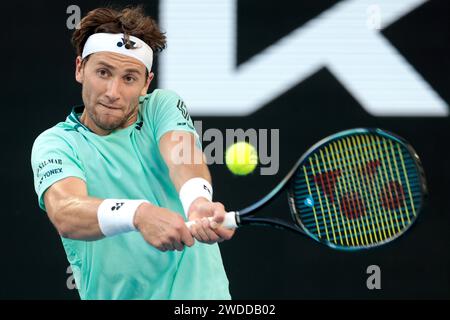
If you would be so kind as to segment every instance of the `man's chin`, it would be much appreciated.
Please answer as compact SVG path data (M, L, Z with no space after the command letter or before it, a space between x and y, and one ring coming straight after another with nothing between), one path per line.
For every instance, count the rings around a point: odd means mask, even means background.
M100 124L97 124L97 126L103 130L112 131L117 129L121 127L121 123L104 123Z
M117 121L95 121L96 126L103 130L110 131L120 128L123 123L123 120L119 121L115 120Z
M108 131L114 130L122 126L125 120L123 119L119 119L116 117L103 117L103 120L102 118L98 119L100 121L97 121L96 125L100 128L104 130L110 130Z

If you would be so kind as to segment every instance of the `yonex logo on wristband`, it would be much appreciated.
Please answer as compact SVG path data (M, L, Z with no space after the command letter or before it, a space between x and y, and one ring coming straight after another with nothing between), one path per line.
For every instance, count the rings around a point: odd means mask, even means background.
M116 203L116 205L111 208L111 211L118 210L124 205L124 202L119 202L121 203Z
M134 224L134 216L137 209L144 202L148 203L148 201L139 199L135 200L123 199L104 199L102 203L98 206L97 214L99 227L104 236L112 236L123 233L137 230Z
M211 194L211 192L209 188L205 185L203 185L203 188L207 191L208 191L209 194Z

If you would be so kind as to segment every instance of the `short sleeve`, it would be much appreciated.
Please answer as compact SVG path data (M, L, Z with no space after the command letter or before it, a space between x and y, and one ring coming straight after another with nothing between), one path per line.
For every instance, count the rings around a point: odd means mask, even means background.
M47 130L38 137L33 144L31 156L31 164L33 172L35 190L38 197L39 207L46 212L44 200L44 193L51 185L60 180L71 176L86 180L85 174L82 168L82 164L67 140L63 137L54 132Z
M186 105L179 95L172 91L168 90L159 90L154 91L151 98L148 100L148 104L146 107L146 111L149 118L152 119L156 141L159 143L162 136L169 131L187 131L193 133L197 140L197 144L201 149L201 144Z

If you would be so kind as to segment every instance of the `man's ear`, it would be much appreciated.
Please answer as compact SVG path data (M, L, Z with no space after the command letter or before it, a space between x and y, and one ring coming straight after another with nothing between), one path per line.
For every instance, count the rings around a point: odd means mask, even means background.
M147 94L149 86L150 86L150 84L154 77L154 73L152 72L150 72L148 77L146 81L146 83L141 92L141 96L143 96Z
M76 61L75 77L76 81L82 84L83 82L84 75L84 71L83 67L82 58L79 56L77 56Z

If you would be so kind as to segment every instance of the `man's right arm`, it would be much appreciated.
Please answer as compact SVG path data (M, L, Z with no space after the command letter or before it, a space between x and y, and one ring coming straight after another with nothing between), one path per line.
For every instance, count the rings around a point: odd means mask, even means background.
M44 194L44 199L45 205L49 218L62 237L80 240L97 240L104 237L100 227L97 213L100 204L105 200L88 196L87 189L85 182L81 179L73 177L68 177L54 183L48 188ZM158 207L148 203L142 203L136 210L134 217L134 225L141 233L146 241L151 245L162 251L173 250L183 250L183 244L192 246L194 241L181 216L167 209Z
M104 237L100 229L97 216L97 210L103 199L94 198L88 196L85 182L79 178L69 177L55 183L48 188L44 195L44 201L48 216L58 232L62 237L80 240L96 240Z

